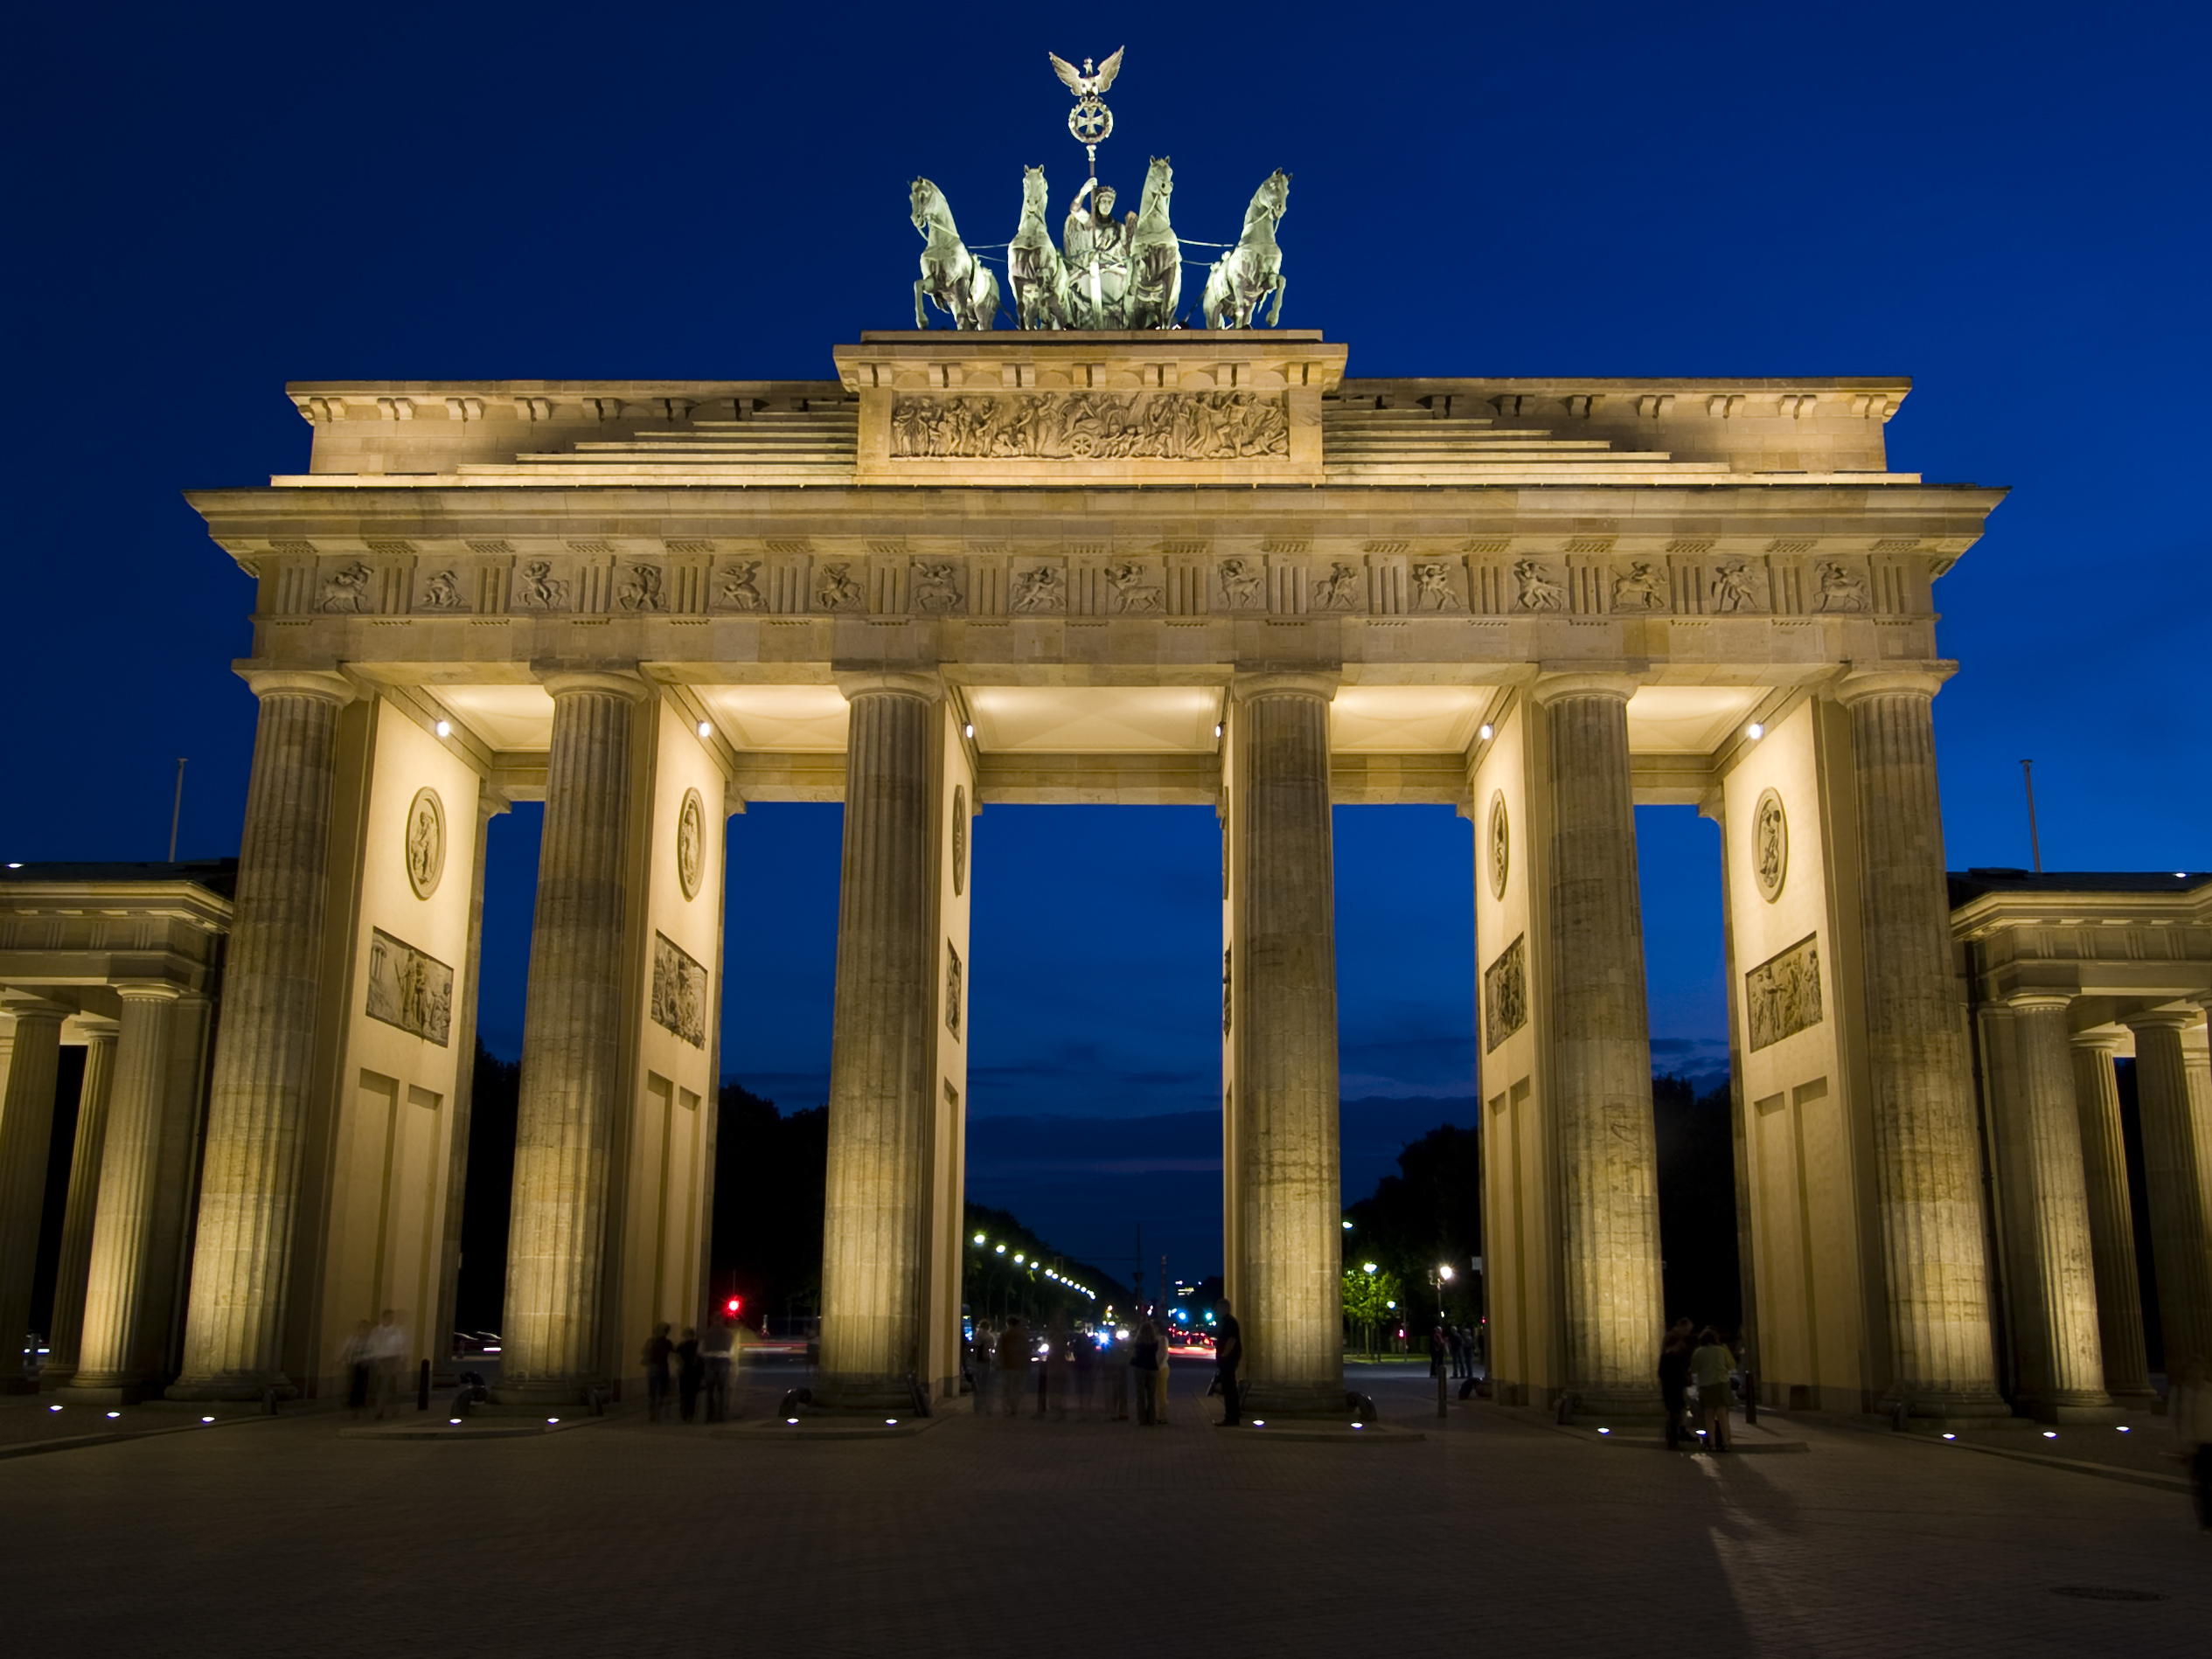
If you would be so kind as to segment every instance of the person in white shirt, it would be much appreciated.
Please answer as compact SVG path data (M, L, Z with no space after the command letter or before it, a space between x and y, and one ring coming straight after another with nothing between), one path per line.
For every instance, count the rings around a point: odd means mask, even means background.
M1716 1329L1709 1326L1701 1332L1698 1344L1690 1357L1690 1378L1698 1390L1700 1413L1709 1451L1719 1452L1729 1451L1729 1413L1731 1399L1730 1375L1736 1364L1734 1355L1722 1341Z
M382 1309L380 1321L368 1339L373 1371L374 1418L381 1420L388 1410L396 1412L399 1377L412 1348L409 1336L393 1308Z

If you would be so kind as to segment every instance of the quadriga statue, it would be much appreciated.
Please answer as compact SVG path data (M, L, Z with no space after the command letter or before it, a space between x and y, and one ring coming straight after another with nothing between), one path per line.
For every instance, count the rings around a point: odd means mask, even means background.
M936 186L927 178L916 178L910 190L911 221L928 242L920 260L921 276L915 285L915 328L928 328L925 298L949 315L959 330L988 330L993 327L1000 293L995 275L970 253L960 238L946 200Z
M1277 169L1259 186L1248 207L1239 242L1212 266L1203 292L1201 308L1207 328L1244 328L1253 326L1257 309L1271 291L1275 298L1268 325L1277 326L1286 284L1282 274L1282 255L1274 230L1286 209L1290 175Z

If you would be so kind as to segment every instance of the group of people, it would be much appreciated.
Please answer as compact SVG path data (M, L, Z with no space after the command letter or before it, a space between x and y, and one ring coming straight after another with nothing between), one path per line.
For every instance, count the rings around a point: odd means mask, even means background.
M1674 1321L1663 1342L1658 1371L1666 1416L1666 1441L1670 1449L1687 1443L1694 1447L1702 1434L1707 1450L1721 1454L1729 1450L1729 1411L1736 1357L1715 1327L1708 1325L1693 1336L1693 1322L1686 1317ZM1694 1424L1689 1417L1688 1392L1694 1385L1697 1393L1697 1420Z
M1450 1378L1454 1380L1471 1379L1477 1378L1481 1359L1479 1335L1475 1328L1454 1326L1439 1321L1432 1329L1429 1338L1430 1375L1443 1375L1448 1364Z
M386 1308L375 1325L363 1318L340 1348L340 1364L347 1382L347 1409L356 1419L371 1408L378 1420L398 1409L399 1382L412 1347L409 1335L394 1309Z
M717 1314L703 1336L691 1326L684 1329L679 1338L671 1338L670 1322L657 1322L640 1354L646 1377L649 1420L657 1423L670 1408L671 1392L682 1422L692 1423L700 1416L703 1397L705 1421L713 1423L727 1420L733 1375L738 1356L741 1329Z
M1138 1426L1165 1426L1169 1420L1170 1327L1165 1318L1144 1317L1128 1331L1111 1328L1094 1332L1072 1329L1064 1310L1054 1310L1040 1334L1019 1314L998 1322L978 1319L968 1343L976 1413L1017 1417L1034 1385L1033 1417L1065 1420L1072 1405L1078 1417L1089 1420L1099 1413L1103 1386L1105 1420L1121 1422L1134 1417ZM1241 1328L1226 1300L1215 1303L1214 1333L1217 1388L1224 1402L1223 1426L1241 1423Z

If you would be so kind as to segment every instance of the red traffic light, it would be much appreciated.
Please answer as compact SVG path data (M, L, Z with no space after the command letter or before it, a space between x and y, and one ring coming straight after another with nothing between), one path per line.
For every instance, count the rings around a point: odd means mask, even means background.
M741 1298L732 1296L726 1303L726 1310L728 1315L734 1316L740 1312L741 1306Z

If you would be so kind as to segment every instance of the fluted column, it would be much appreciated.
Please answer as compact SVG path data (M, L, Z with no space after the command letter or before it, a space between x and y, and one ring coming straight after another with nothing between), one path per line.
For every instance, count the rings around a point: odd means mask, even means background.
M177 987L160 982L124 982L115 987L122 1004L107 1137L90 1253L80 1362L63 1397L88 1402L124 1403L138 1398L149 1380L142 1371L145 1321L167 1312L148 1269L153 1253L164 1125L169 1100Z
M554 706L525 1012L504 1308L500 1396L503 1401L573 1401L582 1389L607 1382L600 1321L612 1133L626 1092L620 1071L633 733L642 683L626 675L572 672L546 679Z
M1893 1372L1889 1397L1924 1417L2007 1415L1995 1386L1979 1170L1965 1013L1953 969L1932 726L1936 675L1904 671L1853 676L1840 691L1851 714L1860 850L1865 1001L1875 1147L1877 1201L1888 1282Z
M1538 681L1534 695L1545 711L1551 796L1548 909L1553 1100L1559 1139L1566 1385L1591 1411L1659 1410L1656 1370L1663 1307L1646 989L1625 711L1634 684L1624 676L1558 675Z
M935 716L939 684L922 675L853 676L841 682L850 702L833 1026L824 1246L821 1359L825 1404L859 1407L905 1401L910 1376L920 1375L926 1250L923 1232L938 950L933 925L936 868L931 847L939 737Z
M2190 1358L2212 1364L2212 1195L2207 1168L2212 1165L2212 1107L2191 1091L2183 1037L2202 1017L2193 1010L2163 1010L2126 1020L2136 1038L2136 1076L2153 1253L2167 1373L2174 1376Z
M2149 1384L2125 1150L2113 1059L2117 1037L2075 1037L2070 1044L2105 1387L2117 1402L2146 1403L2153 1396Z
M330 824L338 717L351 687L337 674L259 673L251 681L261 701L209 1104L187 1316L184 1364L171 1395L182 1399L254 1398L267 1387L289 1392L279 1352L291 1258L303 1120L315 1052L325 923Z
M13 1053L0 1100L0 1388L23 1375L18 1347L28 1326L58 1073L59 1025L73 1010L59 1003L26 996L5 1004L15 1020Z
M473 1114L473 1091L480 981L488 830L490 820L511 808L506 798L480 787L474 840L467 944L462 982L463 994L455 1014L454 1044L460 1062L456 1068L448 1167L447 1197L439 1261L438 1310L433 1333L447 1333L455 1330L462 1227L469 1174L469 1142ZM449 1343L441 1335L433 1360L442 1383L453 1373ZM479 1179L496 1179L500 1171L477 1171Z
M2001 1199L2007 1240L2009 1302L2020 1371L2020 1403L2044 1421L2082 1421L2110 1415L2111 1400L2104 1389L2090 1221L2067 1022L2069 996L2024 992L2008 999L2014 1052L2010 1089L1992 1103L2006 1171Z
M80 1088L48 1343L50 1351L41 1375L42 1386L50 1388L68 1383L78 1366L87 1282L119 1025L112 1020L86 1018L79 1022L87 1039L87 1054Z
M1235 682L1230 816L1236 873L1232 961L1236 1011L1235 1110L1239 1172L1239 1316L1250 1388L1247 1413L1342 1413L1341 1210L1329 710L1335 682L1313 675L1262 674Z

